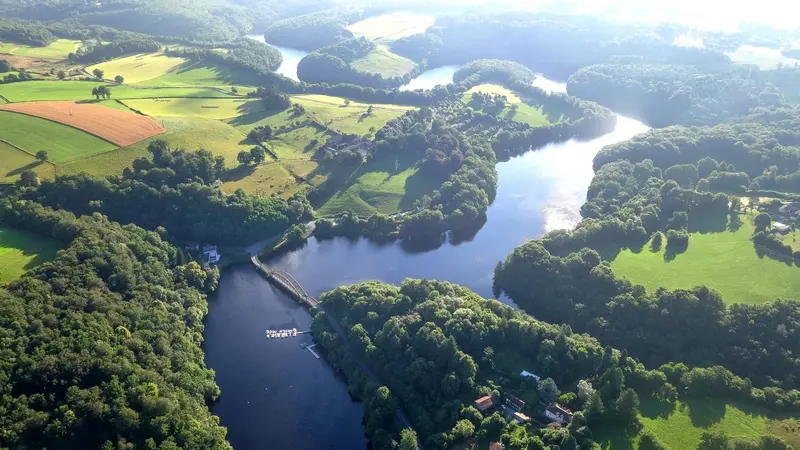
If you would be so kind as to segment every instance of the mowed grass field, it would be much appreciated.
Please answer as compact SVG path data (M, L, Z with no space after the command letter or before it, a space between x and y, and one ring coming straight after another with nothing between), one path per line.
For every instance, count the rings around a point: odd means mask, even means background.
M472 88L463 95L462 100L465 104L470 104L472 100L471 95L476 92L479 92L492 95L501 95L506 97L509 104L499 116L503 118L511 118L515 121L528 124L535 127L548 125L552 122L543 111L541 106L537 106L526 103L514 92L502 86L493 84L482 84ZM510 105L515 105L519 108L516 112L512 114Z
M7 43L0 43L0 53L9 53L17 55L37 58L52 59L66 59L69 54L74 52L82 45L80 40L59 39L44 47L35 47L21 44Z
M394 40L424 32L435 23L435 17L419 14L398 12L399 13L386 14L365 19L350 25L346 28L358 37L366 37L370 39Z
M55 176L55 166L51 163L47 162L41 163L32 155L10 145L4 142L0 141L0 184L6 184L13 183L18 180L21 172L25 170L33 170L42 179L53 179Z
M719 291L727 303L743 303L754 304L772 301L777 298L788 299L800 299L800 268L757 253L751 238L753 231L752 216L741 215L742 225L738 230L712 233L691 233L687 251L670 257L664 248L657 252L652 252L648 244L639 251L623 250L610 264L616 275L642 285L650 292L660 287L675 289L706 285Z
M56 164L67 162L115 149L115 145L85 132L47 120L16 113L4 111L0 111L0 130L2 130L2 139L8 143L31 154L44 150L48 152L49 160Z
M92 89L105 83L98 82L76 81L31 81L3 85L0 93L10 101L15 102L58 100L68 101L95 100L91 93ZM234 98L230 94L207 88L186 87L182 88L137 88L127 85L105 84L112 92L112 99L134 99L188 97L207 97Z
M373 113L370 117L365 115L370 105L356 102L352 102L346 106L343 98L321 95L302 95L300 96L292 96L292 101L301 105L305 108L307 113L312 115L320 122L342 133L363 135L368 133L371 128L379 129L391 120L415 108L406 106L379 104L373 105Z
M124 105L150 116L167 117L195 117L215 119L228 119L243 115L255 113L263 109L259 100L234 99L208 99L186 98L163 98L159 99L146 99L124 100Z
M796 446L800 443L800 427L795 419L789 419L762 409L750 407L718 399L693 399L686 401L679 401L668 407L650 399L642 399L641 404L642 415L640 417L645 429L650 430L671 450L696 449L704 432L723 432L731 438L750 439L756 440L765 435L775 435ZM613 450L638 448L639 436L629 437L619 430L599 430L596 435L604 450Z
M186 60L179 57L171 57L161 53L153 53L149 54L139 54L109 61L87 67L86 69L90 74L96 69L104 70L104 78L111 79L118 75L123 76L127 84L138 83L162 76L170 70L186 62Z
M27 271L55 257L60 245L53 239L45 236L0 226L0 283L10 282L18 278Z
M351 67L361 72L374 73L380 74L385 77L401 77L415 68L416 64L412 61L408 59L393 53L384 45L379 44L376 48L365 56L356 60L351 63Z

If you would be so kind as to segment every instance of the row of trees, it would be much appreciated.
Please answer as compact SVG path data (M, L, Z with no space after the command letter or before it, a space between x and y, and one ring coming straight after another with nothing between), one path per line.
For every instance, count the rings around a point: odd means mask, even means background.
M100 62L122 56L139 53L149 53L158 51L162 46L152 38L129 38L110 42L105 44L99 44L86 48L80 48L75 52L68 55L69 62L80 63L86 64Z

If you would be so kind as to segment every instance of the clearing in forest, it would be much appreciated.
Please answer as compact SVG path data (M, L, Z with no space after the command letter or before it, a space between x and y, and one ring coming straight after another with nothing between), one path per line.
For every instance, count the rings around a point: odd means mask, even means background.
M675 253L665 248L655 252L650 249L649 243L637 251L624 250L610 263L615 275L626 278L636 284L641 284L651 292L660 287L672 289L688 289L695 286L706 285L720 292L727 303L742 303L755 304L768 302L777 299L800 299L800 269L791 263L777 260L757 250L751 238L754 228L751 215L742 214L740 223L727 225L727 229L710 232L691 232L688 247L682 253Z
M4 43L0 43L0 53L6 53L35 58L52 59L59 60L66 59L69 54L74 52L82 45L80 40L59 39L44 47L36 47L22 44Z
M0 226L0 283L10 282L20 277L26 272L43 263L54 258L60 246L55 240L46 236Z
M151 116L174 117L196 117L214 119L228 119L243 115L252 114L262 110L262 104L259 100L239 99L221 99L217 98L211 99L185 98L158 98L154 99L147 99L125 100L124 103L129 107Z
M356 60L351 63L351 67L356 70L363 72L380 74L384 77L402 77L417 66L413 61L393 53L384 45L378 44L375 49L363 57Z
M113 150L117 147L111 143L83 131L48 120L7 111L0 111L0 130L3 130L2 139L8 143L31 154L36 154L40 149L48 152L49 161L58 164Z
M385 41L393 40L425 32L435 21L435 17L421 14L397 12L397 13L386 14L365 19L350 25L346 28L350 31L357 37L366 37L374 40L381 39Z
M152 53L148 54L140 54L112 60L91 66L85 69L91 74L96 68L104 71L104 78L113 80L115 76L120 75L124 77L125 83L138 83L162 76L170 70L184 63L186 60L179 57L171 57L161 53Z
M38 161L34 156L0 140L0 184L6 184L13 183L18 180L21 173L26 170L32 170L38 175L40 179L51 179L55 178L55 168L52 163Z
M137 88L127 85L119 85L97 81L37 81L6 84L2 86L2 95L12 102L59 100L66 101L97 100L91 93L92 89L101 86L105 86L111 90L112 99L130 99L196 97L209 97L234 98L229 94L215 89L190 87L184 88L179 87L171 88Z
M476 109L483 110L483 106L475 104L472 99L472 94L478 92L494 96L499 95L506 97L508 104L501 113L496 116L511 119L517 122L526 123L534 127L550 125L551 121L543 110L542 106L538 106L527 103L514 92L502 86L494 84L482 84L472 88L462 96L462 101ZM512 105L516 105L517 110L513 112Z
M162 133L166 130L151 118L133 113L89 103L80 103L53 101L45 101L0 105L0 110L8 111L46 119L82 130L122 147L130 145L142 140Z

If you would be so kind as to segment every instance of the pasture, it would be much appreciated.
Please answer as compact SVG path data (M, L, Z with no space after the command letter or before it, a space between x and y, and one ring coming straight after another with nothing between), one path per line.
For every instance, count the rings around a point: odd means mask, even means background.
M257 166L239 167L227 174L222 187L225 192L231 193L240 188L251 194L268 196L274 194L287 198L295 194L302 186L282 163L269 159L266 163Z
M408 179L417 172L417 168L410 168L402 172L395 174L383 170L367 171L355 177L355 182L335 194L317 210L320 215L329 215L344 211L351 211L362 216L368 216L378 213L392 214L401 210L401 205L406 194Z
M689 245L685 252L673 254L664 248L655 252L651 251L648 243L641 249L622 251L610 264L616 275L642 285L650 292L660 287L675 289L706 285L720 292L727 303L741 303L756 304L781 299L800 299L800 268L772 258L757 251L751 238L754 229L751 215L741 215L741 224L718 232L690 232Z
M30 81L2 85L2 95L12 102L56 100L69 101L96 100L91 93L93 88L103 85L107 86L112 92L112 99L138 99L155 98L206 97L233 98L230 94L209 88L137 88L127 85L120 85L104 83L97 81L92 82L82 81Z
M6 111L0 111L0 127L3 131L2 138L8 143L31 154L44 150L48 152L49 160L56 164L67 162L115 149L115 145L83 131L40 118Z
M744 64L754 64L765 70L774 69L780 64L787 66L793 66L799 61L782 55L781 50L766 47L749 45L742 45L734 52L728 52L727 54L733 62Z
M69 54L75 52L81 45L81 40L59 39L44 47L36 47L22 44L4 43L0 43L0 53L8 53L16 55L37 58L60 60L66 59Z
M10 145L0 140L0 184L6 184L13 183L19 179L19 175L25 170L32 170L38 175L40 179L53 179L55 176L55 168L53 164L48 162L41 163L32 155Z
M60 248L59 244L49 237L11 228L0 226L0 283L5 283L15 280L25 273L46 261L53 259Z
M480 110L480 106L475 106L472 101L472 94L476 92L480 92L485 94L505 96L509 105L497 116L503 118L509 118L515 121L528 124L534 127L550 125L551 121L543 110L541 106L537 106L527 103L514 92L502 86L494 84L482 84L472 88L462 96L462 102ZM517 111L512 111L511 105L517 105Z
M41 118L76 128L120 146L127 146L144 139L163 133L166 130L151 118L136 114L89 103L56 102L32 102L1 105L0 110L4 110Z
M417 66L413 61L393 53L385 46L379 44L376 48L365 56L356 60L351 63L351 67L356 70L363 72L380 74L384 77L402 77Z
M225 86L245 86L260 85L259 80L254 76L243 71L237 70L231 68L212 65L201 62L188 61L172 68L167 72L162 75L148 80L141 84L149 86L183 87L188 86L210 86L214 87Z
M185 59L178 57L171 57L161 53L153 53L149 54L140 54L117 59L90 66L85 69L90 73L96 69L100 69L104 71L104 78L113 80L115 76L120 75L124 77L126 83L130 84L137 83L159 77L163 75L172 69L184 63Z
M261 102L257 100L235 99L208 99L186 98L158 98L156 99L144 99L124 100L125 105L150 116L171 117L196 117L212 119L230 119L235 117L254 113L262 110Z
M370 105L361 103L353 102L346 104L343 98L320 95L302 95L292 97L292 101L303 106L308 114L314 117L319 123L324 124L342 133L366 135L374 126L375 130L379 129L391 120L415 108L397 105L375 104L371 115L366 115Z
M357 37L366 37L373 40L380 39L386 41L395 40L404 37L425 32L435 21L435 17L421 14L399 12L397 13L386 14L365 19L350 25L346 28L350 31Z

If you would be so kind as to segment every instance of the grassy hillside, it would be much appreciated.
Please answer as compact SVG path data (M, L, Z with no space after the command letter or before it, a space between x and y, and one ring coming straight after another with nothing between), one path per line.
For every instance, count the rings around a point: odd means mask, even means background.
M358 37L365 37L375 40L379 39L384 41L393 40L425 32L435 21L435 17L419 14L399 12L372 17L352 24L346 28Z
M479 92L492 95L498 95L505 96L509 105L497 116L505 118L510 118L517 122L526 123L532 126L546 126L552 122L543 111L541 106L534 105L527 103L514 92L502 86L493 84L482 84L472 88L462 96L462 101L478 109L482 109L472 104L472 93ZM517 105L517 112L512 112L511 105Z
M195 62L189 61L173 68L168 72L162 75L148 80L142 84L150 86L165 86L169 87L192 86L251 86L258 85L259 81L252 74L226 67L215 66L202 62Z
M404 75L414 69L416 65L413 61L393 53L385 46L378 44L376 48L365 56L352 62L351 67L361 72L374 73L380 74L385 77L399 77Z
M234 99L208 99L186 98L163 98L159 99L148 99L124 100L125 105L150 116L169 117L195 117L215 119L227 119L257 112L262 109L261 104L258 100Z
M4 142L0 141L0 184L14 183L19 177L20 173L26 170L33 170L42 179L53 179L55 176L55 168L53 164L49 163L42 163L36 160L34 156Z
M30 81L3 85L1 93L10 101L15 102L53 100L66 100L75 101L96 99L91 94L92 89L104 83L98 82L76 81ZM137 99L161 97L227 97L232 97L227 93L211 89L190 87L178 88L136 88L126 85L105 84L111 89L113 99Z
M691 233L688 248L684 253L673 255L663 249L654 253L650 249L649 244L635 252L631 250L622 251L611 263L614 272L636 284L641 284L651 291L659 287L672 288L689 288L700 285L706 285L719 291L728 303L763 303L777 299L800 299L800 268L785 263L757 253L751 238L753 231L752 217L743 215L741 226L737 229L711 233Z
M312 115L320 122L342 133L367 134L371 128L380 129L389 121L414 108L404 106L379 104L373 105L373 113L369 116L365 116L370 105L352 101L348 106L343 98L320 95L292 96L292 101L302 105L308 114Z
M104 70L104 78L113 80L115 76L120 75L124 77L126 83L137 83L161 76L173 68L178 66L186 62L183 58L167 56L161 53L154 53L150 54L140 54L113 60L87 67L86 69L90 74L96 69Z
M44 47L36 47L25 45L9 43L0 43L0 53L9 53L21 56L49 59L66 59L69 54L74 52L82 45L80 40L59 39Z
M114 145L82 131L50 121L25 115L3 111L0 111L0 129L2 129L2 139L10 144L31 154L44 150L48 151L50 161L57 164L75 160L115 149Z
M0 226L0 283L10 282L18 278L27 271L46 261L53 259L60 247L57 242L48 237L23 231Z

